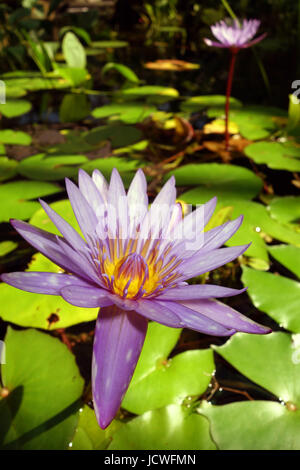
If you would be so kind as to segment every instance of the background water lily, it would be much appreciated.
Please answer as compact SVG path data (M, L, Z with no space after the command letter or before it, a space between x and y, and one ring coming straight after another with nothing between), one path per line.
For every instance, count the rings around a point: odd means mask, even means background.
M79 170L79 187L69 180L65 180L68 195L84 239L62 218L42 200L41 205L63 236L57 236L21 221L13 220L12 225L30 244L62 268L66 273L20 272L9 273L1 275L2 281L25 291L62 296L67 302L80 307L100 307L95 334L92 368L92 379L94 406L98 421L102 428L107 427L115 415L128 387L142 349L149 319L174 328L186 327L209 335L220 336L229 336L238 331L257 334L269 333L270 329L254 322L215 298L232 296L245 291L214 285L188 285L186 280L224 265L242 254L250 245L221 248L224 243L237 231L242 221L242 216L203 233L204 228L212 216L216 203L216 197L183 218L181 206L176 200L175 178L171 176L148 209L147 181L142 170L138 170L126 194L119 172L114 168L109 185L97 169L91 177L83 170Z
M241 49L247 48L262 41L265 37L266 33L263 34L254 39L253 39L259 28L261 22L256 19L245 19L241 22L237 19L232 20L223 20L210 27L212 33L218 41L214 41L204 37L204 41L208 46L212 46L220 48L227 48L230 50L231 54L230 64L228 76L226 92L225 115L225 144L226 150L228 150L229 142L229 133L228 126L229 116L230 98L237 52Z

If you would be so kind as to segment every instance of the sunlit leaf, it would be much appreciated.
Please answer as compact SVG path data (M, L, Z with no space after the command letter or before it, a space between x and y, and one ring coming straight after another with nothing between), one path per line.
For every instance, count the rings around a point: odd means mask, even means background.
M245 267L243 269L242 281L248 288L248 293L255 307L266 313L276 321L283 327L295 333L300 333L300 318L299 314L300 306L300 283L288 278L271 273L258 271Z
M9 328L5 338L6 350L6 364L2 365L1 372L3 386L9 391L9 395L1 400L0 405L1 424L0 439L2 449L41 449L45 450L66 449L74 433L78 418L78 404L83 388L83 380L80 375L74 357L60 341L46 334L34 330L18 331Z
M209 435L209 425L207 420L203 417L197 414L191 412L188 408L178 405L169 405L168 407L152 411L147 412L123 425L112 437L112 442L109 447L109 450L205 450L214 450L215 446Z

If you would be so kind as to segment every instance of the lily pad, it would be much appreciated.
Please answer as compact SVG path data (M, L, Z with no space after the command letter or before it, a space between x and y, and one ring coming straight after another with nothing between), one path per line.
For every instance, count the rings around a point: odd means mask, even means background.
M83 136L86 142L91 145L99 145L102 141L109 140L111 143L113 148L121 147L130 145L136 142L142 138L142 132L138 129L132 126L126 125L121 125L116 124L114 125L108 125L94 128L90 131L84 133Z
M223 114L225 106L226 98L224 95L202 95L200 96L194 96L183 101L181 105L181 110L189 112L195 112L200 110L204 108L209 108L213 107L214 110L218 108L220 109L220 113ZM231 96L230 103L231 109L240 108L243 104L237 99Z
M4 242L0 242L0 257L1 257L5 256L13 251L17 248L18 244L12 241L2 241Z
M51 450L66 449L74 433L78 419L79 400L83 390L83 380L80 375L74 357L60 341L46 334L34 330L16 331L9 327L5 338L6 350L6 363L1 368L2 383L9 393L7 397L2 399L0 405L1 424L0 439L2 449L34 449Z
M209 419L212 438L220 449L282 450L300 450L300 442L298 430L300 425L300 376L299 341L294 341L293 337L287 333L277 332L265 336L237 333L223 346L214 348L221 356L246 377L276 396L281 403L270 401L250 401L230 404L222 406L213 406L204 402L199 411Z
M268 208L270 212L271 216L280 222L286 224L288 224L293 227L300 230L300 196L287 196L283 197L275 197L271 202Z
M5 104L0 104L0 113L4 115L5 117L10 118L16 117L26 113L30 111L32 106L30 102L26 100L18 100L8 99Z
M286 117L287 115L286 111L276 108L260 106L244 106L241 108L230 110L230 120L234 122L238 125L241 135L247 139L252 140L256 140L266 138L277 130L276 118L281 117ZM224 110L213 107L208 110L208 115L211 117L220 117L224 115Z
M300 305L300 283L288 278L270 273L258 271L245 267L243 269L242 281L248 288L248 293L255 307L266 313L284 328L296 333L300 333L300 319L299 315Z
M3 320L25 327L31 327L44 329L49 331L60 328L65 328L79 323L91 321L97 318L98 309L82 308L73 306L65 301L59 296L46 295L27 292L17 289L4 283L0 283L0 295L2 300L0 308L0 316ZM62 272L60 268L38 252L34 257L27 271Z
M179 404L188 396L200 395L205 392L208 386L215 367L211 350L199 350L187 351L168 359L168 355L176 344L180 331L168 328L155 323L150 323L149 329L139 362L128 390L122 403L122 407L134 413L139 414L174 403Z
M299 156L293 156L299 152L299 148L293 150L290 146L286 146L285 144L276 142L256 142L251 144L245 148L245 154L254 161L259 164L266 164L269 168L285 170L289 171L296 172L300 171L300 163Z
M179 93L176 89L168 87L164 87L156 85L146 85L138 87L127 88L120 90L115 93L116 97L120 97L130 99L130 100L143 99L150 103L162 103L179 97Z
M220 450L267 450L300 450L300 439L298 430L300 425L300 411L291 411L277 402L259 401L248 401L228 404L221 406L215 406L204 403L200 409L201 413L209 419L210 425L210 431L212 438Z
M113 119L117 119L125 123L130 124L134 124L143 121L147 117L156 111L156 107L139 102L132 102L128 103L113 103L96 108L93 110L92 114L94 117L99 119L109 117Z
M122 426L122 421L113 420L111 424L104 430L100 428L96 418L95 413L89 406L86 405L79 410L79 420L73 440L70 444L70 448L73 450L106 450L112 439L112 435Z
M65 34L62 43L62 50L66 61L69 67L76 67L85 69L86 65L86 56L84 48L79 40L75 34L70 31Z
M298 277L300 278L300 247L296 247L291 245L286 245L278 245L270 246L269 249L270 254L278 261Z
M3 130L0 130L0 141L2 144L19 145L30 145L32 140L30 135L22 131L18 131L7 129Z
M79 166L81 166L89 160L83 155L55 155L55 156L44 154L37 154L22 160L19 164L17 170L21 175L34 180L44 181L51 181L60 180L66 177L73 177L77 175Z
M0 206L0 222L7 222L12 218L24 220L29 219L39 207L39 203L33 200L34 199L56 193L62 191L59 187L51 183L36 181L17 181L4 184L0 186L0 199L6 203Z
M18 165L17 161L8 158L4 156L0 158L0 181L4 181L12 178L16 175L17 171L17 165Z
M166 178L170 178L171 174L175 176L177 186L199 186L196 188L184 193L184 200L189 203L195 204L204 202L210 198L216 196L223 202L229 199L251 199L257 195L262 188L262 183L261 179L248 169L242 167L231 165L227 165L216 163L209 163L205 164L189 164L181 167L168 174Z
M191 413L190 409L179 405L170 405L165 408L149 411L123 425L112 437L112 442L108 449L111 450L202 450L214 450L215 446L210 437L208 421L203 417L195 413Z

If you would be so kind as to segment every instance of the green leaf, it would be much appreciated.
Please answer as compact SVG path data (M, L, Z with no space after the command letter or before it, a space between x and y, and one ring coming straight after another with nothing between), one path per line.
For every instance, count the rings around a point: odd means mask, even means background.
M0 222L7 222L12 218L24 220L29 219L40 206L38 202L31 200L36 198L45 196L56 193L61 191L59 187L53 184L39 181L17 181L0 185L0 199L6 203L0 206Z
M204 203L209 199L216 196L223 202L233 199L250 199L256 196L260 191L262 187L262 183L261 179L248 169L242 167L231 165L227 165L216 163L208 163L206 164L191 164L185 165L168 174L165 179L169 178L172 174L175 176L177 186L198 186L198 187L183 194L182 199L189 203L194 204Z
M78 39L75 34L70 31L65 34L62 43L62 48L65 59L69 67L80 68L86 68L86 56L84 48L81 43Z
M0 257L6 256L8 254L17 248L18 244L12 241L2 241L4 242L0 242Z
M32 140L30 135L24 132L7 129L3 130L0 130L0 141L2 144L19 145L30 145Z
M38 154L31 157L27 157L20 162L17 169L18 173L30 179L42 181L53 181L62 179L66 177L73 177L77 175L79 166L81 166L89 160L83 155L63 155L49 156L45 154Z
M300 319L299 315L300 303L300 283L285 277L276 275L271 273L257 271L244 266L243 270L242 281L245 286L248 286L248 293L255 307L266 313L283 327L293 332L300 333Z
M247 401L245 402L239 402L221 406L215 406L205 403L200 407L200 412L209 419L210 425L210 431L212 438L220 450L264 450L268 451L273 450L300 450L300 436L298 430L300 426L300 411L290 411L279 403L266 401Z
M131 69L127 66L117 63L109 62L104 65L101 71L102 76L104 76L107 72L111 70L115 70L121 74L126 80L133 83L138 84L140 80L139 79L132 69Z
M26 113L29 112L32 106L30 102L26 100L18 100L8 99L5 104L0 104L0 113L4 115L5 117L10 118L16 117Z
M60 106L59 113L60 121L64 123L67 122L73 122L82 120L86 118L90 113L90 104L86 95L82 94L66 94L63 98Z
M2 300L0 308L0 316L3 320L25 327L31 327L49 330L64 328L81 323L96 320L98 309L82 308L76 307L64 301L62 297L49 295L30 293L15 288L4 283L0 283L0 295ZM56 265L39 253L34 256L27 271L56 272L61 272L61 268Z
M80 409L78 425L72 442L71 450L106 450L112 439L112 435L123 425L120 421L114 420L112 422L105 430L102 430L99 425L96 418L95 413L89 406L85 405L82 409Z
M17 161L8 158L4 156L0 158L0 181L4 181L12 178L16 175L17 171L17 167L18 165Z
M105 40L103 41L95 41L91 43L91 47L96 48L101 48L99 49L106 48L111 48L111 49L115 48L119 48L126 47L129 45L128 42L124 41L114 40Z
M86 69L84 69L76 67L65 67L56 65L55 68L58 73L66 80L68 81L71 86L76 87L77 87L86 81L88 75Z
M266 164L269 168L274 169L280 169L295 172L300 171L299 148L293 148L282 143L274 142L258 142L251 144L245 148L245 154L254 161L259 164Z
M124 99L126 98L130 100L141 99L146 99L147 102L154 103L162 103L170 100L179 97L179 93L176 89L172 88L159 86L155 85L146 85L138 87L127 88L119 90L115 93L118 98L121 97Z
M130 421L122 426L112 437L112 442L109 447L109 450L205 450L211 450L215 449L215 445L211 440L208 429L209 427L207 420L203 417L197 414L193 413L188 409L179 405L169 405L168 407L148 412Z
M179 404L189 395L201 395L207 388L214 370L214 364L212 350L199 350L187 351L177 355L171 359L167 358L178 339L180 332L160 325L156 323L150 323L149 329L139 362L128 390L122 403L122 407L134 413L139 414L174 403Z
M256 140L266 138L278 129L275 118L278 117L286 117L286 111L276 108L260 106L246 106L236 109L231 109L229 117L230 117L230 121L234 122L238 125L241 135L247 139L252 140ZM211 117L220 117L224 115L224 111L219 108L212 108L208 110L208 115Z
M115 124L113 125L108 125L104 126L96 127L91 130L84 133L83 136L86 142L91 145L99 145L103 141L110 140L113 148L122 147L130 145L142 138L142 132L138 129L132 126L119 124Z
M300 247L296 247L291 245L275 245L268 248L272 256L283 265L297 276L300 278Z
M74 357L60 341L46 334L34 330L16 331L9 327L5 338L6 352L6 364L1 367L2 382L9 392L8 396L0 401L1 428L0 435L1 449L41 449L45 450L66 449L74 433L78 418L79 401L83 388L83 380L80 375Z
M292 403L298 407L300 404L300 361L297 356L299 352L299 344L293 342L291 335L281 332L277 332L267 335L250 335L243 333L237 333L228 340L225 345L219 347L215 346L213 348L227 361L241 373L251 380L272 393L285 403Z
M128 124L134 124L138 122L141 122L147 117L156 111L156 107L140 102L128 102L126 103L113 103L99 107L94 109L92 113L93 117L99 119L108 117L112 117L117 118L121 121Z
M268 208L270 212L271 216L280 222L285 224L289 224L294 228L300 229L300 196L287 196L283 197L275 197L271 202Z
M183 101L181 105L181 110L187 112L193 112L198 111L204 108L213 107L214 109L219 108L221 113L224 113L225 104L226 100L226 96L220 95L204 95L200 96L194 96ZM231 109L240 108L243 104L235 98L231 97L230 102Z

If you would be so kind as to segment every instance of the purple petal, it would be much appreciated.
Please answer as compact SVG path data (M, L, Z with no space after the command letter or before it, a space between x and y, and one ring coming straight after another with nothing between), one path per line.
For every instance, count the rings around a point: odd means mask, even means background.
M155 198L153 202L151 207L155 206L156 205L164 205L171 206L175 203L176 197L175 179L173 175L164 185L163 187Z
M138 306L136 311L150 320L152 320L169 327L181 328L182 326L180 319L175 312L172 311L161 303L154 300L147 300L143 299L138 301Z
M202 205L185 217L175 228L172 234L173 240L178 240L177 245L181 247L185 250L185 244L190 241L193 241L198 239L203 240L203 234L201 235L202 232L209 221L215 209L217 201L216 196L206 203Z
M271 332L270 328L260 325L228 306L216 300L206 299L207 300L187 301L181 301L180 304L193 310L221 324L227 328L231 328L237 331L258 334L266 334Z
M207 43L205 44L211 47L224 48L230 48L231 46L227 44L225 44L215 41L213 41L207 38L204 38L204 42Z
M190 285L183 287L176 287L167 289L161 294L156 297L156 300L183 300L202 299L234 296L242 293L247 289L245 288L240 290L214 285L205 284L201 285Z
M30 244L38 251L39 251L56 264L69 272L76 274L80 277L87 278L86 274L74 263L72 259L68 258L57 243L57 239L63 240L55 235L40 229L22 221L15 220L11 220L11 223L17 232Z
M147 213L148 207L147 184L143 171L140 168L135 175L132 181L128 190L127 197L129 211L130 227L129 236L134 238L136 235L136 231Z
M100 213L100 209L104 204L104 202L100 192L91 177L83 170L79 169L78 181L79 189L93 210L96 215L101 215L102 211Z
M243 220L243 216L242 215L236 219L232 221L227 222L215 228L210 230L204 234L204 243L203 248L213 250L211 249L216 249L223 245L227 240L231 238L241 225Z
M35 293L53 295L60 295L60 291L63 287L73 285L74 289L78 289L78 286L84 286L88 288L89 284L83 280L76 277L77 276L60 273L34 272L14 272L1 275L1 280L6 283L12 286L25 291Z
M85 198L75 184L66 178L66 187L69 199L76 218L82 232L88 244L90 240L93 239L98 222L96 215Z
M265 33L261 35L255 39L247 43L240 47L243 48L247 48L252 46L258 43L264 39L267 35L267 33Z
M60 294L65 300L71 304L79 307L90 308L105 307L113 304L107 295L107 291L101 288L76 285L70 285L65 287L60 290Z
M222 248L203 253L201 250L190 258L185 261L180 267L183 274L181 280L188 279L210 271L219 267L235 259L247 250L250 245L249 243L248 245L244 245L232 247Z
M44 210L54 224L60 232L69 243L72 246L77 250L82 251L80 252L85 253L86 245L84 241L75 229L50 207L47 203L42 200L39 200Z
M164 307L173 312L180 318L181 322L181 327L183 327L197 331L206 334L216 336L229 336L236 332L234 329L228 329L215 320L203 315L197 311L193 307L193 302L190 301L191 306L185 306L186 302L158 301L157 303Z
M92 372L92 384L94 407L97 419L101 428L104 429L108 426L116 414L120 406L130 382L142 349L147 329L147 320L134 312L123 311L114 306L101 309L97 320L95 334L93 351Z
M106 204L108 197L108 185L106 180L102 174L98 169L96 169L93 171L92 178L93 180L100 193L103 200Z

